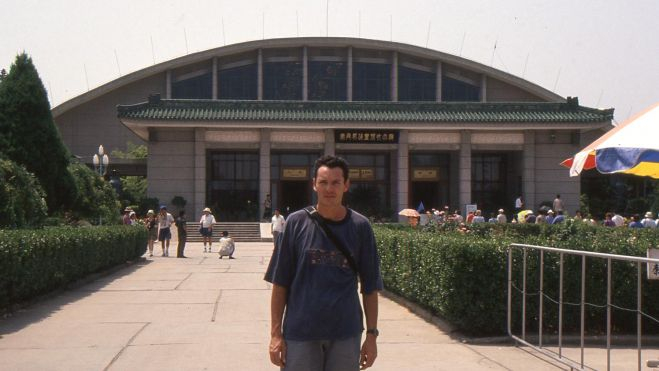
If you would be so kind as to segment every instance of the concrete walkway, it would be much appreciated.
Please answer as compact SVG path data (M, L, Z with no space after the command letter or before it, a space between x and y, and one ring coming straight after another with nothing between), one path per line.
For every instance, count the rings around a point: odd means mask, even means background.
M0 322L0 370L275 370L268 359L270 285L262 280L272 250L271 243L237 243L235 260L219 259L217 254L203 253L201 243L192 243L186 249L187 259L154 257L27 308ZM382 297L380 304L380 321L379 356L372 370L554 370L561 369L522 349L507 345L473 345L459 341L392 301ZM625 363L624 369L635 368L635 363Z

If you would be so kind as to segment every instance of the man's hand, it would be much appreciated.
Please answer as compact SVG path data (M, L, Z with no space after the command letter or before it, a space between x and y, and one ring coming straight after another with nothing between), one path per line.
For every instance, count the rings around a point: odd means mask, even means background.
M376 336L369 334L367 334L361 349L360 356L360 369L363 370L372 366L374 362L377 357L377 351Z
M281 367L285 367L286 355L286 344L283 336L279 335L280 336L275 336L271 337L271 341L269 347L269 353L271 362L275 365Z

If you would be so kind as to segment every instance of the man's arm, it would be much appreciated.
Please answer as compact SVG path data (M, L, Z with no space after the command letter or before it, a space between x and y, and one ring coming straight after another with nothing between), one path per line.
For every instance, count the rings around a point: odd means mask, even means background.
M281 367L285 366L286 356L286 344L282 332L282 326L284 310L286 305L287 293L287 288L273 283L273 286L271 300L271 339L269 349L270 360L275 365Z
M378 320L378 291L367 294L363 294L363 303L366 320L366 329L376 329ZM377 356L377 342L376 344L377 337L376 335L367 333L361 349L360 364L362 370L372 366Z

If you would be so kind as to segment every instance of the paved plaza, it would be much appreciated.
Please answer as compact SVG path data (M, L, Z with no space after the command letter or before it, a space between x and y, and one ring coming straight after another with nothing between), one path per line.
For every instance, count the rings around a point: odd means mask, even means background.
M270 285L262 279L271 255L272 243L237 243L235 260L219 259L217 254L203 253L201 243L191 243L186 250L187 259L152 257L86 284L41 301L0 322L0 370L277 370L268 359ZM379 326L381 333L378 342L379 357L371 370L561 370L532 352L506 344L475 345L426 321L395 301L381 297ZM614 369L635 369L636 352L626 352L627 356L614 358Z

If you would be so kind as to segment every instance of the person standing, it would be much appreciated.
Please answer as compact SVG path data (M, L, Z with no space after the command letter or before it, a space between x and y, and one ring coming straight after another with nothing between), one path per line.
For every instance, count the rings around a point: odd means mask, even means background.
M561 197L560 194L557 194L555 199L553 200L552 209L552 210L556 212L556 214L562 214L564 211L563 201L562 201L560 197Z
M518 215L522 210L524 206L524 203L521 195L518 195L518 196L515 201L514 208L515 211L513 215L512 219L515 220L518 218Z
M158 237L158 223L155 217L155 212L152 210L148 210L147 215L145 222L145 226L148 232L148 243L149 257L153 257L154 244Z
M202 236L203 240L204 248L204 252L207 252L206 246L208 242L208 251L210 253L212 249L212 232L213 226L216 221L214 217L211 213L210 208L206 207L203 211L200 221L200 232Z
M166 206L162 205L160 208L158 219L158 223L159 227L158 232L158 240L161 241L162 253L162 257L168 257L168 251L170 243L171 237L171 232L170 227L175 221L172 215L167 212Z
M184 251L187 238L187 234L186 227L187 221L185 215L185 210L180 210L178 216L175 221L177 229L178 235L177 258L187 258L184 255Z
M271 312L271 337L269 352L271 362L285 370L358 370L372 366L377 356L378 291L384 289L374 235L368 218L342 205L344 195L350 187L348 164L341 157L324 156L316 160L314 167L313 189L317 195L318 202L315 209L308 208L294 212L288 217L277 247L274 251L271 266L265 280L272 283ZM361 283L362 300L366 319L366 335L360 349L363 327L363 317L358 294L358 282ZM334 238L328 237L325 227Z
M278 237L284 230L285 222L285 218L280 213L280 209L276 208L273 215L271 219L271 230L273 237L273 242L276 247Z
M263 220L267 221L270 218L272 214L272 203L270 194L267 194L263 204L264 204L264 209Z

